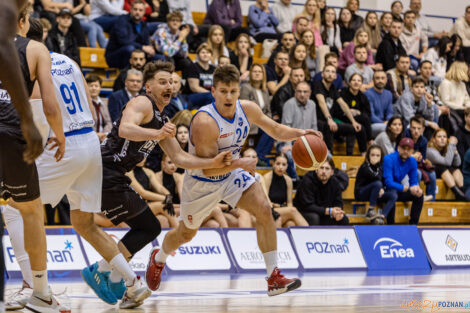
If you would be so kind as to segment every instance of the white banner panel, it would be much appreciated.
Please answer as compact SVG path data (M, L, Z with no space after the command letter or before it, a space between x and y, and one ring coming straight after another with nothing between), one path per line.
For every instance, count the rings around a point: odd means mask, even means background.
M360 247L354 229L345 227L337 228L329 228L291 228L290 230L299 259L304 269L329 269L333 268L342 269L359 269L367 267Z
M455 267L470 267L470 230L458 229L451 229L421 229L421 235L424 243L430 260L433 267L446 267L450 266Z
M248 230L243 230L231 229L226 231L226 236L230 247L240 270L265 270L265 264L262 252L260 251L257 243L256 230L252 229ZM280 269L299 269L299 264L293 248L289 239L288 235L285 231L277 230L277 237L278 265Z

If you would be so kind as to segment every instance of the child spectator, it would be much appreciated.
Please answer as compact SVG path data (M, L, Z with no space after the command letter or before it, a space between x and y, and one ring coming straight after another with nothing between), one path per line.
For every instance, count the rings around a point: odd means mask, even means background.
M43 43L45 43L49 32L52 28L52 26L48 19L44 18L40 18L40 20L39 20L43 27L43 35L42 39Z
M394 116L388 120L386 130L377 136L374 143L380 146L385 155L386 155L396 152L396 147L399 142L404 135L404 131L403 122L402 118L398 116Z
M57 23L49 32L48 36L46 40L46 45L49 50L55 52L66 55L80 65L80 56L77 41L74 35L70 31L70 27L72 23L72 12L68 9L62 9L57 17Z
M269 6L267 0L256 0L255 4L249 7L248 18L250 33L250 35L254 37L257 42L262 42L266 39L279 39L276 29L279 23L278 18L274 15L273 11Z

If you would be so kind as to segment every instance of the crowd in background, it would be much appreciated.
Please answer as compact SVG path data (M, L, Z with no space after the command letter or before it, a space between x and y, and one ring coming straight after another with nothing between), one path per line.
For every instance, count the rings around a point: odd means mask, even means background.
M348 176L335 168L332 158L334 142L346 142L346 155L353 155L356 144L365 161L357 172L354 193L357 201L368 201L367 216L374 223L394 223L395 201L413 201L409 223L417 224L424 201L436 201L436 178L441 178L459 201L470 201L470 17L470 5L448 30L434 30L423 13L421 0L393 1L389 12L359 12L360 0L348 0L340 10L329 7L326 0L307 0L300 10L288 0L278 0L272 5L266 0L257 0L248 10L248 27L244 27L239 0L212 0L202 25L195 25L190 0L34 0L34 14L44 26L44 41L50 50L65 54L80 63L79 46L104 47L107 64L121 70L109 99L100 98L101 78L93 74L86 77L98 118L96 129L102 141L129 100L144 92L142 71L147 62L160 59L171 60L176 66L172 99L165 111L178 126L177 138L183 148L187 150L190 111L211 102L212 76L217 65L234 64L241 72L241 98L256 102L266 115L278 122L297 128L321 130L329 152L329 159L317 171L298 177L291 151L293 143L278 143L260 129L252 127L244 157L257 157L259 166L272 166L272 171L258 177L273 205L273 215L279 227L350 223L344 211L341 194L348 187ZM183 173L161 151L155 150L143 165L129 174L134 188L147 200L163 226L175 226ZM221 203L203 225L214 227L251 227L256 221L247 212ZM263 45L263 59L253 58L253 48L258 42ZM110 224L101 215L96 218L103 225ZM197 54L194 63L189 57L190 52ZM277 150L277 157L271 158L273 147ZM419 187L421 180L426 185L425 191ZM382 215L378 214L378 206L382 207Z

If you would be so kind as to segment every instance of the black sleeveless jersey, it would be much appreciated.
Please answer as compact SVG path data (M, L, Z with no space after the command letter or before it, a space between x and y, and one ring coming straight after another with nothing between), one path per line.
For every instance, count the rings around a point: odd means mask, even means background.
M5 131L9 133L14 134L21 135L20 123L20 119L18 114L13 104L12 104L10 96L0 81L0 131ZM35 81L31 81L30 75L29 68L26 56L26 49L30 39L25 38L18 35L15 39L15 45L18 52L19 59L23 77L29 95L31 95L34 85Z
M122 173L128 172L134 169L137 164L141 162L144 158L148 156L155 147L158 141L156 140L151 140L139 142L129 140L119 137L119 128L122 116L113 123L113 127L106 139L102 144L101 149L103 166L110 168L114 168L118 170ZM163 126L169 119L166 114L159 111L154 101L147 95L145 96L151 101L154 113L152 120L148 123L140 125L139 127L157 129L161 129Z

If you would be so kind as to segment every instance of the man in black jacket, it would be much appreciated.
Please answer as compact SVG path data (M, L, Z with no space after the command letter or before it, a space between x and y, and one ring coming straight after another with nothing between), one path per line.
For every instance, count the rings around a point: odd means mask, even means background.
M377 64L381 63L385 72L390 69L394 68L397 60L400 55L407 55L405 50L399 38L402 32L403 28L403 23L397 20L393 20L390 28L390 32L386 35L384 37L377 50L376 61Z
M68 9L62 9L57 17L57 23L49 32L48 36L46 40L46 45L49 50L58 53L63 54L69 57L80 65L80 61L79 50L77 40L73 34L70 29L72 22L72 12Z
M304 70L300 67L293 67L290 72L289 81L277 90L272 99L271 103L271 107L272 117L275 121L280 122L282 119L283 106L285 102L295 96L295 88L298 83L305 80L305 74Z
M342 209L342 190L338 181L334 176L334 163L332 159L328 158L317 171L308 172L301 181L294 199L294 205L307 221L311 225L348 225L349 221L345 213Z
M124 69L120 70L120 73L116 79L115 79L113 87L113 91L116 91L124 88L125 86L125 82L127 75L127 71L130 69L135 69L139 71L143 72L144 68L146 64L146 55L144 51L139 49L136 49L132 51L131 56L129 60L129 63Z

